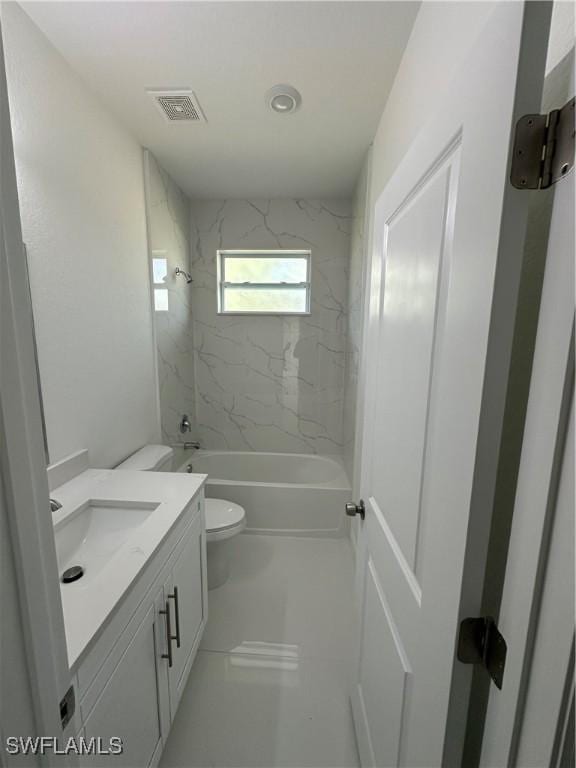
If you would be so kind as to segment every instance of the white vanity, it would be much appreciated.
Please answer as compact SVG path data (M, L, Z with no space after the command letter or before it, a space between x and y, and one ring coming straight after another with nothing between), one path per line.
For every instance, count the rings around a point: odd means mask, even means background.
M53 514L59 574L77 564L85 567L84 575L73 583L60 583L68 652L75 694L75 712L67 732L87 739L119 737L123 740L123 754L112 758L116 766L145 766L157 764L173 720L207 620L206 542L204 520L204 475L194 475L106 470L87 470L50 492L63 507ZM91 764L95 758L83 758Z

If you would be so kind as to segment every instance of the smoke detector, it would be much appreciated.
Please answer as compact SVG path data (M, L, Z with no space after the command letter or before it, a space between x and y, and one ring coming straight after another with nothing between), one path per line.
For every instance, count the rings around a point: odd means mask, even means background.
M266 102L270 109L279 114L288 114L297 111L301 104L302 99L300 94L293 86L281 84L278 84L270 89L266 94Z
M195 95L192 90L177 89L179 90L149 90L147 91L166 120L172 122L206 122L206 119Z

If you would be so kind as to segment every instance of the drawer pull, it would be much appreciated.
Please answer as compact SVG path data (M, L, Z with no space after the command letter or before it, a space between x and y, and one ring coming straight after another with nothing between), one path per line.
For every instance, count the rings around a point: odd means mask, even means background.
M165 621L166 633L167 649L167 653L162 653L161 658L168 659L168 665L170 668L173 666L172 645L171 645L173 637L171 633L171 625L170 610L168 600L165 604L165 609L158 612L166 617Z
M168 595L169 599L174 599L175 612L176 634L174 638L176 641L177 648L180 648L181 641L180 638L180 627L179 608L178 587L174 586L173 593Z

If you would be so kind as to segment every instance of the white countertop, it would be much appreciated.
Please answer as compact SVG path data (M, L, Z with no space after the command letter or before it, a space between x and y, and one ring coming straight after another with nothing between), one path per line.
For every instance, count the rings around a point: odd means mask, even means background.
M159 505L117 551L102 572L90 581L83 584L81 580L68 584L61 583L61 591L69 665L74 666L94 637L98 633L151 557L158 549L193 498L205 483L207 475L156 472L89 469L51 492L51 497L62 503L62 509L52 514L55 526L90 501L117 502L155 503Z

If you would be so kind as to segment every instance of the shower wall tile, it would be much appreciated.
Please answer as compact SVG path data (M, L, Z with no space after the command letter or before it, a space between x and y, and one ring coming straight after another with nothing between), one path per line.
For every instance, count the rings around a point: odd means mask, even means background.
M182 277L176 278L174 273L177 266L189 271L190 259L190 204L188 198L159 164L151 153L146 152L147 175L147 205L150 255L168 259L168 273L165 284L168 291L169 311L155 313L162 440L168 444L183 440L178 428L182 416L185 412L190 419L193 434L196 434L196 412L191 288Z
M344 448L343 415L346 356L348 274L352 218L350 201L275 200L231 200L215 202L194 201L192 205L191 238L192 303L194 319L194 340L197 434L205 448L341 454ZM278 316L259 317L218 315L216 295L216 254L218 249L310 248L312 255L311 315L302 317Z
M363 309L364 283L367 255L366 207L367 201L368 172L370 159L368 154L356 187L353 203L353 215L351 237L348 293L347 297L348 311L348 330L346 338L346 356L343 419L344 462L351 482L353 477L355 450L356 416L359 371L363 332Z

